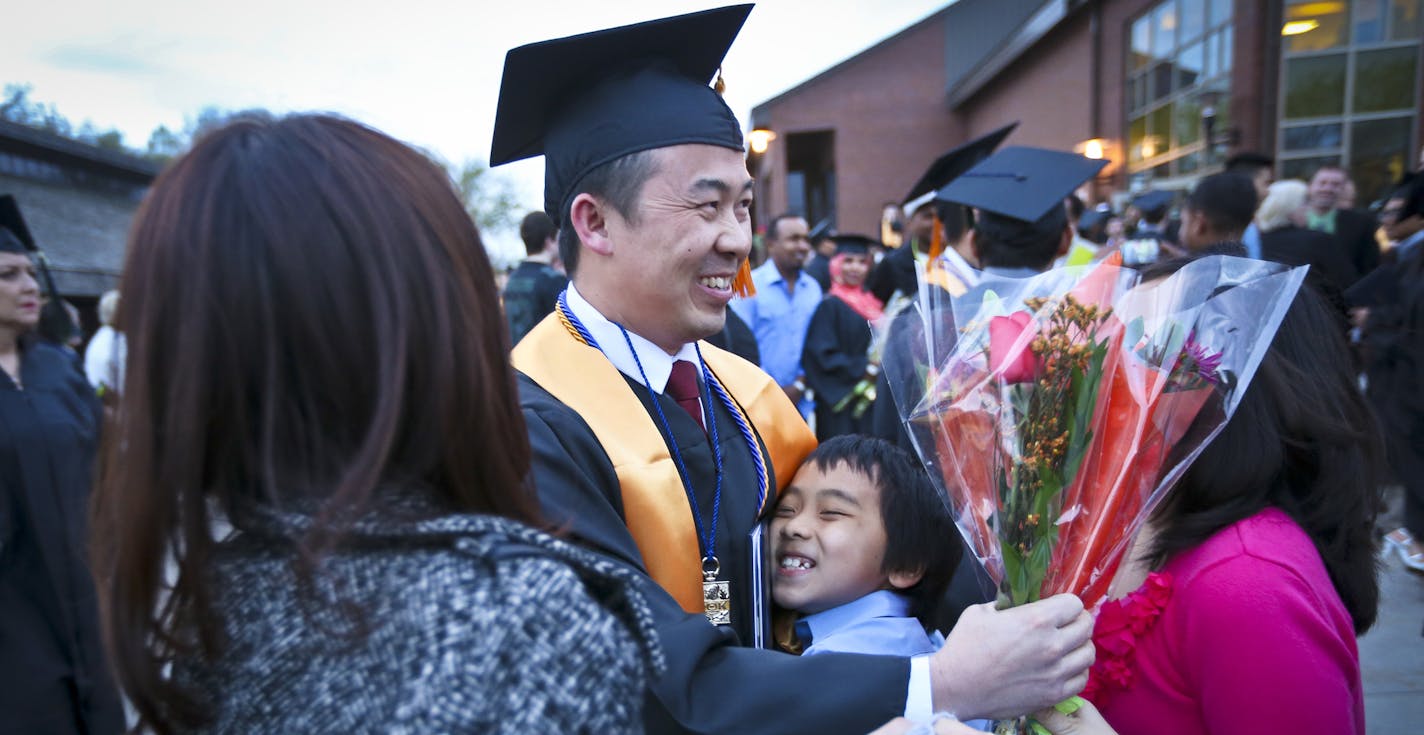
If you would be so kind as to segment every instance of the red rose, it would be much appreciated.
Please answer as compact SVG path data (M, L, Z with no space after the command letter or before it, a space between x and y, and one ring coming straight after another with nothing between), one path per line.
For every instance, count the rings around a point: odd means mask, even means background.
M1030 341L1025 334L1032 324L1032 317L1028 312L1018 311L1007 317L992 317L989 324L989 355L990 369L1008 383L1031 382L1037 378L1039 362L1029 347Z

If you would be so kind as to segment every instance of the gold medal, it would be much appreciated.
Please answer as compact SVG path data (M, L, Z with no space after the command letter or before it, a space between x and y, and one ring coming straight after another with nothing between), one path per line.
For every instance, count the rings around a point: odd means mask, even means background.
M704 611L709 622L715 625L731 625L730 596L730 582L725 580L719 581L717 577L720 570L720 562L714 557L708 557L703 560L703 571Z

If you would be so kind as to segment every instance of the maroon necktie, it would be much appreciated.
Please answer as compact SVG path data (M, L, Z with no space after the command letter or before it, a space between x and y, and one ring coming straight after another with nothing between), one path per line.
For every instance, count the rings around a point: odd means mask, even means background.
M697 378L697 370L693 363L686 360L676 360L673 364L666 390L666 394L673 398L685 411L695 419L704 432L706 432L700 402L700 393Z

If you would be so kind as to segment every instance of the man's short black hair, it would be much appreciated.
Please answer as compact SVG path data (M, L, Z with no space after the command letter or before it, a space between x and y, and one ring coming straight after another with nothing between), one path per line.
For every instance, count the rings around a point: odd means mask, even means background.
M1424 172L1409 175L1397 188L1393 196L1405 200L1399 214L1400 221L1418 215L1424 215Z
M606 201L630 224L636 224L639 213L638 198L644 183L657 172L654 149L631 153L594 168L573 188L561 220L563 224L559 231L559 254L567 274L572 276L577 268L580 242L576 231L570 223L572 201L580 194L587 193Z
M520 235L526 247L526 254L532 256L543 252L547 240L556 234L557 229L551 217L542 211L535 211L528 214L522 221L520 227Z
M887 539L882 571L887 574L898 572L923 574L918 583L899 592L911 599L911 613L928 629L933 625L935 611L963 554L959 534L948 509L922 466L910 453L882 439L861 435L844 435L832 438L821 444L805 461L823 472L840 465L870 479L880 493L880 513Z
M779 228L780 223L787 220L796 219L803 219L802 215L791 212L784 212L777 215L770 220L766 228L765 239L769 241L780 239Z
M1013 268L1025 268L1042 271L1050 267L1059 250L1068 222L1066 207L1060 204L1053 207L1035 222L1026 222L981 210L974 227L978 254L982 267Z
M1238 237L1249 226L1255 213L1257 205L1256 189L1251 179L1241 173L1225 172L1204 177L1186 198L1183 206L1195 214L1205 218L1213 232L1224 235L1233 234Z
M960 204L942 201L935 201L936 214L944 230L944 234L948 243L957 243L967 231L973 227L973 218L970 208Z
M1230 156L1225 163L1225 171L1230 172L1243 173L1249 176L1254 176L1260 169L1274 169L1275 159L1265 154L1253 151L1243 151Z

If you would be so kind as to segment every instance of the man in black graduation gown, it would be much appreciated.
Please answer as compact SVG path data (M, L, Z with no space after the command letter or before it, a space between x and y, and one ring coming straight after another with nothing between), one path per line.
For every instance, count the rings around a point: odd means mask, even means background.
M751 245L749 216L752 182L746 171L740 124L708 84L751 7L737 6L525 46L508 54L491 158L493 165L542 154L546 163L545 210L562 225L560 247L571 281L556 314L537 325L512 353L534 453L534 481L549 520L578 541L628 565L643 576L669 669L650 688L646 716L649 732L757 733L762 732L865 733L894 716L944 710L966 717L1011 715L1052 703L1082 686L1091 657L1091 621L1076 600L1060 596L1016 611L973 610L938 653L914 659L833 654L806 658L745 647L758 633L749 533L811 444L809 432L779 388L755 366L696 341L718 331Z
M1015 146L986 157L975 155L976 165L958 167L950 179L934 195L947 208L975 209L978 213L964 237L983 269L980 281L960 297L970 304L982 300L1000 279L1032 277L1051 268L1055 259L1067 253L1074 234L1064 201L1068 194L1103 168L1107 163L1064 152ZM879 423L880 429L907 448L936 446L927 428L911 419L889 428L885 421L899 421L913 412L923 395L917 364L943 361L950 353L958 336L952 309L954 295L927 283L916 307L895 319L885 347L882 374L894 387L877 396L877 405L894 416ZM938 627L952 626L967 606L995 598L992 582L968 545L937 613ZM960 216L951 222L967 222L969 218Z

